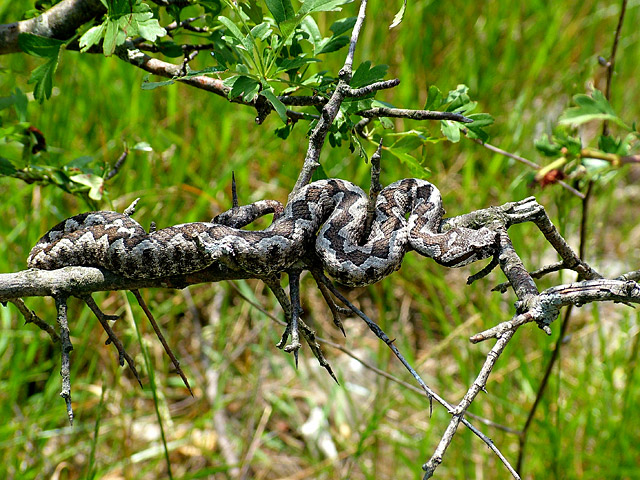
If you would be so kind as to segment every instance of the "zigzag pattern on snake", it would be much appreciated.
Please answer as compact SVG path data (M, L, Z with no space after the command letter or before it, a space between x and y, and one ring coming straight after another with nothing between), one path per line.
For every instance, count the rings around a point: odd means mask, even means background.
M175 225L149 233L128 215L105 211L84 213L65 220L48 231L33 248L27 260L29 267L49 270L69 266L88 266L101 267L129 278L156 278L193 272L204 269L217 261L259 276L285 271L313 247L325 270L336 280L351 287L375 283L400 267L404 254L412 249L446 266L457 267L491 256L496 252L497 233L484 227L478 230L455 228L441 233L443 211L440 191L429 182L417 179L400 180L383 189L378 196L374 218L368 238L362 238L365 227L368 197L362 189L345 180L329 179L311 183L297 192L269 227L261 231L242 230L229 224L243 225L249 222L200 222Z

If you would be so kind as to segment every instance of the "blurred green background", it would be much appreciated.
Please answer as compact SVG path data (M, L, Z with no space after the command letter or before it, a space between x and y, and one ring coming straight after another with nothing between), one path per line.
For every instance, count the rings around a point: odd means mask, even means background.
M59 351L46 334L25 323L13 306L0 309L0 476L4 478L164 478L168 476L148 377L154 374L174 478L351 479L417 478L451 417L438 405L430 418L426 399L368 370L340 350L323 347L341 384L334 384L305 347L297 371L290 356L275 348L282 328L244 299L248 298L279 317L283 315L262 283L249 281L195 286L183 291L153 290L143 292L194 387L195 397L189 397L132 296L120 292L93 295L105 312L123 315L114 327L143 373L146 388L141 391L128 371L118 366L116 352L90 311L78 301L70 301L72 384L76 422L70 429L60 397ZM295 181L307 146L306 125L297 125L284 143L272 133L282 123L274 113L260 127L254 123L255 111L181 84L147 91L140 88L145 73L114 58L63 51L52 99L41 106L30 101L27 120L45 134L51 162L62 164L86 155L114 164L126 143L148 142L153 151L132 151L121 172L108 185L108 195L99 208L123 210L135 197L142 197L135 218L145 226L206 220L230 206L230 172L235 171L242 204L268 197L284 201ZM605 73L596 56L609 56L621 2L569 0L560 2L462 2L410 1L403 24L387 30L401 2L371 2L355 60L390 65L388 78L400 77L401 85L378 96L402 108L423 108L428 84L446 91L464 82L482 111L494 115L490 143L543 164L532 142L551 129L573 95L604 87ZM561 355L525 446L523 478L640 478L639 429L638 314L624 306L603 304L576 309ZM467 337L512 316L514 296L489 292L504 277L497 272L469 287L464 281L478 266L452 271L411 253L400 271L376 285L348 292L349 297L383 327L432 388L456 404L475 377L491 345L470 345ZM464 138L460 143L431 144L420 153L432 173L424 175L441 189L449 216L535 194L563 235L577 248L582 201L559 187L530 189L533 171ZM638 171L628 167L596 184L591 204L585 259L604 274L615 275L638 268ZM469 411L516 430L523 426L560 329L557 321L551 338L531 325L520 330L490 376L487 394L478 398ZM24 270L29 249L48 228L69 216L88 209L86 203L59 190L0 177L0 272ZM303 279L305 317L323 337L336 341L364 360L412 384L410 376L358 319L345 320L346 339L332 326L329 314L310 278ZM618 53L610 103L628 123L640 118L637 77L640 60L640 3L629 4ZM440 478L508 478L508 472L480 440L462 426L437 473ZM321 162L328 174L368 187L369 165L344 147L324 150ZM509 231L517 250L530 270L557 260L533 226L523 224ZM0 97L17 87L30 92L27 80L38 59L17 54L0 57ZM475 422L515 465L518 452L518 435ZM389 154L382 161L384 184L412 175ZM56 323L52 299L26 299L43 320ZM0 23L17 20L28 6L0 1ZM146 371L132 321L139 321L155 372ZM346 52L342 49L320 67L338 72ZM540 289L575 279L570 273L540 280ZM329 13L315 17L323 33L342 13ZM580 131L586 142L601 126L591 124ZM397 121L398 131L425 124ZM358 4L349 4L344 12L355 16ZM315 425L323 435L307 433Z

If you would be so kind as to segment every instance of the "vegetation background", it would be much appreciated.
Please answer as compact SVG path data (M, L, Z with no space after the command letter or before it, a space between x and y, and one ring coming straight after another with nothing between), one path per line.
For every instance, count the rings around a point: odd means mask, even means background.
M282 318L276 303L259 281L194 286L184 291L152 290L143 293L180 358L196 394L190 398L146 322L139 324L154 370L146 372L132 319L143 319L131 296L115 293L94 296L107 313L124 314L115 327L147 380L153 378L174 478L340 478L363 479L416 478L450 418L438 405L430 418L426 398L367 369L341 350L323 347L341 383L336 385L303 347L298 371L291 357L275 348L282 329L245 299ZM126 144L148 143L150 149L132 152L99 208L123 210L135 197L142 197L136 217L145 226L153 220L160 226L207 219L230 206L230 174L235 170L241 203L267 198L284 201L296 178L307 144L304 126L297 126L285 142L272 134L281 122L273 113L261 127L254 123L255 111L180 84L142 91L143 72L114 58L65 52L55 78L54 97L41 106L31 100L27 120L45 134L52 161L62 164L86 155L113 164ZM387 30L401 2L371 2L355 60L390 65L388 78L399 77L402 85L378 95L399 107L422 108L429 84L446 91L464 82L482 110L496 117L489 142L542 164L533 141L549 131L574 94L604 87L605 70L596 57L609 55L620 8L618 1L441 2L413 0L400 27ZM103 345L106 336L87 308L71 301L73 398L77 421L69 427L60 393L59 354L47 335L24 321L13 307L0 308L0 478L164 478L168 476L150 383L142 391L125 368L119 368L114 347ZM640 374L637 363L640 317L635 311L619 305L592 305L575 311L557 366L527 438L523 472L524 478L640 478ZM400 271L377 285L348 293L385 330L434 390L456 403L476 374L489 346L468 344L469 335L511 317L513 296L489 292L503 278L496 274L467 287L464 279L479 266L452 271L411 253ZM531 190L533 171L464 138L459 143L437 142L421 151L426 177L441 188L448 213L453 215L535 194L561 231L575 246L579 233L581 200L557 186ZM607 275L638 268L640 231L637 220L640 170L627 167L596 184L590 207L585 260ZM470 411L516 430L522 429L558 335L558 321L550 338L534 327L523 328L488 381L488 393L474 402ZM0 177L0 272L21 271L31 247L51 225L89 208L86 203L59 190ZM381 369L411 383L411 379L387 349L356 319L346 320L347 339L337 332L310 279L303 280L305 316L322 334ZM640 3L630 1L619 47L610 103L629 122L640 118L638 67L640 63ZM481 441L462 428L438 472L441 478L507 478L508 473ZM324 151L323 164L326 173L368 187L369 165L344 146ZM531 270L556 259L534 227L525 224L509 231L517 250ZM26 90L30 72L40 60L20 54L0 57L0 96L8 95L16 86ZM518 455L518 435L479 424L512 462ZM384 184L414 174L389 154L382 161ZM26 8L20 1L0 1L0 23L16 21ZM53 323L55 308L51 299L29 299L28 306ZM340 50L321 67L337 72L346 54ZM322 32L344 12L315 16ZM554 275L539 282L541 288L574 279L571 275ZM355 16L357 4L349 4L344 11ZM229 453L237 455L238 464L229 464ZM305 433L316 425L322 435Z

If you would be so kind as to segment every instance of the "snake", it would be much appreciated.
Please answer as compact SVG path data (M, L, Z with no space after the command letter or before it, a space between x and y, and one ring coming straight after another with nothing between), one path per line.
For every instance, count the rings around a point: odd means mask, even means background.
M400 268L405 254L412 250L445 266L457 268L496 254L499 233L486 227L475 229L456 227L443 231L442 227L444 212L440 191L426 179L406 178L387 186L378 193L373 212L369 207L371 198L359 187L343 179L323 179L308 184L292 195L283 209L278 202L265 200L244 207L235 207L209 222L185 223L147 231L128 212L96 211L79 214L62 221L47 232L32 249L26 262L31 269L52 270L70 266L100 267L127 278L151 279L193 273L218 263L260 278L284 272L314 252L323 269L340 284L357 287L373 284ZM264 213L275 213L271 224L261 231L243 228ZM373 220L367 226L367 215Z

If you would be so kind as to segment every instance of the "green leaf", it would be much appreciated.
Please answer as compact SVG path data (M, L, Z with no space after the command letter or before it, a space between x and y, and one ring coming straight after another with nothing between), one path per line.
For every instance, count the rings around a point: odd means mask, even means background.
M318 47L323 39L322 35L317 24L313 18L309 16L306 16L301 23L301 29L310 36L306 39L314 46L314 52L318 51Z
M88 195L90 199L97 201L101 199L102 197L104 182L103 178L93 174L89 174L83 173L84 174L73 175L68 178L73 182L82 185L90 187Z
M424 107L425 110L437 110L443 103L443 96L441 92L435 85L428 86L428 94L426 103Z
M164 55L171 58L175 58L182 57L184 53L180 45L171 40L172 41L160 41L156 42L156 47L157 45L159 51Z
M43 64L37 67L33 70L27 84L35 83L33 94L35 99L42 104L45 99L49 99L51 97L53 84L53 76L57 68L58 61L57 57L49 60Z
M304 65L314 62L318 62L321 61L315 58L311 58L300 56L295 58L289 59L285 59L279 62L275 73L283 72L293 70L297 70Z
M335 22L330 26L330 30L333 32L334 36L338 36L351 31L357 21L357 17L349 17L344 19L341 19Z
M489 138L489 134L482 129L494 123L494 118L490 114L484 113L479 113L475 114L468 115L468 118L472 119L473 123L465 124L464 128L468 130L467 136L473 139L478 139L485 143Z
M265 0L267 7L273 16L276 23L280 25L287 20L294 18L295 12L292 5L290 0Z
M291 124L288 124L277 127L274 132L277 137L281 139L286 140L290 134L292 130L293 126L292 122Z
M1 156L0 157L0 176L8 176L12 175L17 172L17 170L13 164L7 159Z
M388 117L379 117L378 119L384 129L394 129L395 125L392 120Z
M306 0L301 7L297 15L305 15L310 13L326 11L333 11L340 10L340 6L351 2L351 0Z
M40 104L51 97L53 84L53 76L58 66L60 47L66 42L58 40L42 37L31 34L20 34L18 37L18 42L21 49L28 54L38 57L48 59L45 63L35 68L32 72L28 81L29 84L35 83L33 94L35 98Z
M261 84L256 80L250 77L239 75L236 79L229 94L229 98L232 99L241 96L246 101L251 101L255 95L259 92Z
M253 41L250 36L245 37L237 26L233 21L228 18L224 16L219 16L218 20L226 26L233 39L236 40L235 44L238 44L244 48L247 52L251 52L254 47Z
M632 135L630 135L624 140L618 137L614 137L607 135L601 135L598 139L598 148L602 151L606 153L611 153L621 155L628 155L630 146L629 141L632 137Z
M264 96L272 105L276 111L283 123L287 124L288 118L287 119L286 109L285 105L276 97L272 90L266 89L259 93Z
M149 75L145 75L141 87L144 90L151 90L156 88L165 86L170 85L175 83L175 79L170 79L165 81L153 82L149 81Z
M83 169L87 167L91 163L95 160L93 157L88 155L84 155L76 158L72 160L65 165L65 168L70 169L70 168L75 169Z
M257 38L263 41L270 36L272 31L270 24L266 22L262 22L251 29L251 35L255 38Z
M214 17L218 15L222 9L222 5L220 0L199 0L198 3L200 5L204 8L206 14L210 14Z
M80 37L79 41L80 51L85 52L94 45L98 44L102 38L104 34L105 30L105 24L104 22L101 24L93 27L88 30Z
M460 138L460 124L456 122L448 120L442 120L441 123L441 131L451 142L455 143L459 142Z
M472 119L474 123L466 124L467 127L476 127L476 128L488 126L494 123L494 118L490 114L486 113L479 113L477 114L472 114L468 115L468 118Z
M105 56L110 56L114 53L118 38L119 29L117 21L111 20L106 20L106 26L105 35L103 43L103 52Z
M329 38L325 38L319 43L314 51L314 55L318 55L338 51L349 43L349 37L341 35L339 36L333 36Z
M65 42L64 41L46 37L43 37L28 33L21 33L18 37L18 46L26 53L33 56L50 59L55 58L57 59L60 48Z
M257 0L245 0L241 3L240 3L242 10L249 18L253 23L257 25L263 22L264 16L261 6L257 2Z
M365 61L358 66L352 77L350 84L351 88L359 88L381 80L383 79L386 74L388 69L388 65L379 65L371 67L371 61Z
M389 147L394 149L398 152L408 153L420 147L424 144L424 137L419 134L409 134L403 135L396 141ZM402 132L405 133L411 133L409 132Z
M406 9L407 4L407 0L403 0L403 4L400 10L395 15L391 25L390 24L389 29L391 29L397 26L402 22Z
M567 109L560 117L559 123L562 124L580 125L595 120L610 121L628 130L632 129L620 119L615 113L605 96L598 90L594 90L591 96L583 94L578 94L573 97L574 103L578 106Z
M158 37L162 37L167 34L166 30L162 27L160 25L157 19L153 18L148 18L144 19L138 18L137 23L138 32L140 36L151 42L155 42Z

